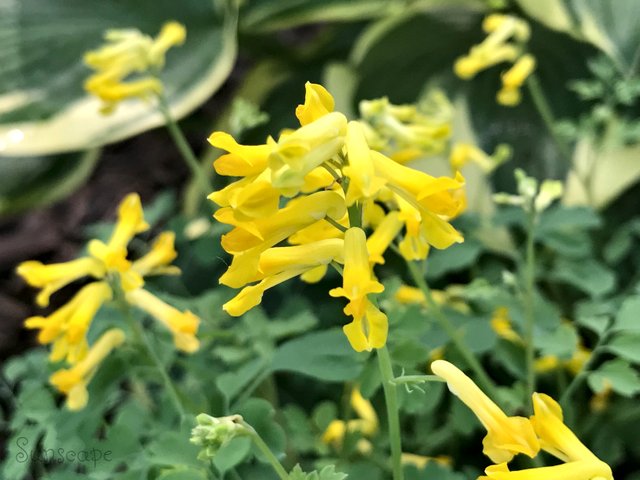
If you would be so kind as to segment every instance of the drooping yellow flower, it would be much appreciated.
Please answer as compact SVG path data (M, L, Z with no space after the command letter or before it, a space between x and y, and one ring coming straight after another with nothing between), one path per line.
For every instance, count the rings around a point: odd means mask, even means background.
M335 448L339 448L343 445L344 438L347 433L359 432L365 437L370 438L376 434L379 427L379 423L377 415L370 401L364 398L358 388L354 388L351 393L350 399L350 403L358 418L347 421L339 420L333 420L326 429L322 436L323 443L328 444L332 444Z
M190 354L199 348L199 341L195 335L196 335L200 322L199 318L188 310L183 312L166 303L156 296L144 289L140 288L126 293L126 298L128 302L146 312L156 319L171 331L176 348Z
M520 103L521 99L520 89L526 80L535 69L536 62L534 56L527 54L521 57L508 71L502 74L502 88L497 94L497 102L506 106L514 106Z
M506 106L516 106L521 100L520 88L526 79L535 69L535 58L529 54L522 55L523 46L529 39L530 31L528 23L511 15L493 14L486 17L483 23L484 30L489 34L483 42L472 47L467 55L458 59L454 66L454 71L460 78L467 79L473 78L479 72L495 65L505 62L512 63L512 67L502 75L503 88L497 94L497 102Z
M167 50L174 46L183 44L186 37L186 29L178 22L168 22L162 28L155 40L135 29L115 30L108 30L104 36L106 43L98 49L86 53L84 57L85 64L97 72L85 81L84 89L101 99L103 103L101 112L107 114L113 112L119 102L128 98L136 98L148 99L162 92L162 83L157 77L157 71L163 67Z
M442 466L450 466L452 463L452 458L448 456L442 455L434 457L428 456L419 455L410 453L402 453L401 460L404 465L412 465L419 469L423 469L430 463L435 463Z
M361 228L354 227L345 231L344 246L344 259L343 286L333 289L329 292L331 296L336 297L342 296L348 298L349 304L344 310L355 317L363 317L367 306L367 295L374 293L381 293L384 289L383 285L373 278L372 271L370 266L365 233Z
M522 344L522 339L518 333L513 328L508 308L503 306L496 308L490 321L491 328L498 336L514 343Z
M456 396L471 409L488 432L483 442L484 452L495 463L509 462L515 454L523 453L532 458L536 456L540 449L540 444L530 420L523 417L509 417L485 394L477 387L473 381L454 365L444 360L437 360L431 364L432 372L446 381L452 393Z
M48 306L50 297L53 293L67 285L85 276L91 276L95 278L103 278L106 272L103 264L94 258L88 257L83 257L72 261L61 263L45 265L38 261L25 261L18 266L16 271L30 285L41 289L36 298L37 304L42 307Z
M96 372L100 364L111 352L115 348L122 344L125 339L125 335L123 331L119 329L111 329L102 334L83 359L68 369L60 369L50 376L50 383L58 390L67 396L67 406L70 410L75 411L83 409L87 405L88 397L87 386Z
M81 359L86 351L86 334L95 315L103 303L111 299L112 295L111 289L107 283L101 281L97 281L84 286L70 301L47 317L36 316L25 319L25 326L30 329L39 329L38 340L41 344L54 344L51 358L53 362L64 359L72 363Z
M236 228L222 237L222 246L227 252L235 254L229 270L219 278L220 283L235 288L239 288L250 282L257 280L259 259L262 252L283 241L298 231L328 216L332 218L341 218L345 215L346 209L343 197L334 191L324 191L297 198L289 202L286 207L279 210L271 217L258 219L253 222L237 223Z
M393 211L386 215L367 240L367 247L370 262L378 264L384 264L385 262L383 255L401 230L403 225L398 212Z
M347 206L351 206L357 201L361 201L373 198L378 192L384 183L383 179L375 175L374 166L370 157L370 149L366 141L364 131L360 123L356 121L352 121L347 124L346 143L346 148L348 161L348 165L343 168L344 173L349 179L348 189L346 195L346 200Z
M233 316L238 316L243 314L260 303L264 291L292 278L313 271L318 275L317 268L322 267L333 261L343 263L343 252L344 248L342 239L328 239L298 246L269 248L260 254L256 272L252 280L261 280L257 284L246 287L242 290L231 300L223 305L223 309Z
M334 100L330 93L321 85L306 82L305 87L305 99L304 104L297 106L295 113L302 126L306 125L331 112L333 112L335 104Z

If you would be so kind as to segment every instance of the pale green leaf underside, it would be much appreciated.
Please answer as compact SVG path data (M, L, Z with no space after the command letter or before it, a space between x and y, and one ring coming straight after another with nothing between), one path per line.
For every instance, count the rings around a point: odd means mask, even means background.
M155 36L166 21L177 20L187 26L187 42L169 51L162 77L173 115L180 119L195 109L215 92L229 75L235 59L237 12L231 7L216 10L213 2L190 0L178 2L171 0L140 0L135 2L72 0L0 0L0 66L0 155L13 156L42 155L91 148L117 141L163 124L163 119L150 104L136 100L123 102L112 116L102 116L98 111L101 102L83 92L82 84L91 71L81 63L84 52L100 45L104 31L111 28L137 28L146 33Z

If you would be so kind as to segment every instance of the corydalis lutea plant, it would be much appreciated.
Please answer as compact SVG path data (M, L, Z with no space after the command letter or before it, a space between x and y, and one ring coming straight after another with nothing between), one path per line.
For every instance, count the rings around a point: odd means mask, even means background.
M81 288L68 302L46 317L34 316L25 320L25 327L38 330L38 341L44 345L52 345L50 360L54 362L66 362L68 368L63 368L52 375L50 381L58 390L67 396L67 405L70 410L83 409L88 399L87 386L100 364L110 352L124 342L124 332L119 329L112 329L102 334L91 347L87 339L90 328L101 329L105 326L94 325L93 319L103 304L119 297L122 303L136 307L150 314L170 331L177 349L190 353L199 349L199 341L196 336L200 319L189 311L181 311L166 303L144 288L144 278L153 275L179 274L180 270L170 264L177 256L174 246L175 236L173 232L163 232L157 236L148 253L134 261L129 260L127 246L134 236L148 230L149 226L145 221L140 199L137 194L129 194L121 202L118 209L118 220L107 242L95 239L88 243L88 255L65 263L47 264L32 260L21 263L17 268L17 273L30 285L40 289L37 299L38 306L45 307L49 305L50 296L62 288L88 276L92 281Z
M360 121L348 121L343 114L334 111L334 99L322 86L308 83L304 103L295 110L300 128L282 132L278 139L268 138L265 144L250 146L241 145L225 132L214 132L209 139L211 144L228 152L213 163L217 174L242 178L209 196L220 207L215 215L216 220L234 226L233 230L222 237L222 247L234 257L230 266L219 282L233 288L244 288L223 307L231 315L238 316L258 305L267 289L297 276L308 282L317 282L324 276L329 264L334 265L343 275L343 286L330 290L329 295L348 299L344 312L353 319L343 330L356 352L383 347L387 336L387 317L376 305L375 296L385 289L376 279L373 266L384 263L383 254L397 238L400 253L408 260L425 259L430 247L442 249L464 240L462 236L449 222L464 208L463 177L458 173L453 177L436 177L400 164L371 147L367 140L366 127ZM292 246L279 246L286 241Z

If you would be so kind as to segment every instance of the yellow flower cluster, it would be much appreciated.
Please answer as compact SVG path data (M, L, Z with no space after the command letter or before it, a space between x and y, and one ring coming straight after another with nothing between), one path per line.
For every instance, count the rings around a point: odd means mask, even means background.
M231 264L219 282L233 288L245 288L223 307L230 315L239 316L260 303L265 290L297 276L308 282L320 281L330 263L343 273L343 285L330 291L331 296L347 298L348 304L344 311L354 320L343 328L353 348L358 351L383 347L387 334L387 317L378 308L373 296L383 291L373 272L373 265L384 263L383 253L398 239L397 249L409 260L424 259L431 246L442 249L464 239L448 222L463 209L462 189L464 182L462 176L435 178L423 172L401 165L370 146L362 122L348 121L343 114L334 111L334 99L321 85L306 83L305 103L295 110L301 128L282 132L278 139L270 138L263 145L247 146L238 144L229 134L215 131L208 139L212 145L228 152L213 163L217 174L241 178L208 196L220 207L214 215L217 220L235 227L222 238L222 247L234 257Z
M106 44L98 49L85 54L84 61L86 65L96 71L85 83L84 87L88 92L97 96L104 102L100 112L107 114L113 112L118 103L125 99L134 97L147 99L162 92L162 84L157 77L158 71L164 66L165 54L171 47L183 44L186 37L186 31L183 25L173 21L165 24L155 39L143 34L137 29L109 30L105 33Z
M107 243L93 239L88 245L89 255L69 262L45 265L38 261L26 261L17 266L17 272L29 285L41 289L36 299L38 306L47 307L51 295L68 284L87 276L93 280L78 291L71 300L48 316L36 316L25 319L26 328L39 329L38 340L41 344L52 344L50 358L52 362L66 361L72 368L58 371L51 378L52 385L68 396L67 403L71 410L83 409L87 400L86 386L104 358L125 339L120 329L107 330L90 348L86 337L94 317L103 304L114 297L114 284L117 280L127 302L147 312L156 318L172 332L176 348L191 353L200 347L196 335L200 320L189 311L181 312L159 299L143 288L145 276L163 274L178 274L180 269L170 264L177 256L174 246L175 235L171 232L163 232L158 236L147 254L132 262L127 259L127 245L135 235L148 230L149 226L145 221L139 195L130 194L122 200L118 210L118 221Z
M469 79L481 71L504 62L512 63L512 67L501 75L502 87L497 94L497 102L506 106L514 106L520 103L521 99L520 89L529 75L535 70L536 62L532 55L523 53L523 45L528 41L530 34L529 26L525 21L511 15L491 14L483 20L483 29L488 35L483 42L472 47L467 55L458 59L454 66L454 71L460 78Z
M610 467L595 456L575 435L564 423L560 405L547 395L538 393L533 394L534 415L529 418L513 416L508 416L461 371L449 362L439 360L432 363L431 368L434 374L444 379L453 393L474 412L487 431L483 442L484 452L495 464L485 470L486 476L479 478L489 480L614 480ZM553 466L527 469L510 472L507 464L511 461L516 454L524 454L532 458L536 457L541 450L546 451L565 463Z
M350 402L351 405L358 418L347 421L339 420L333 420L328 426L323 434L322 439L323 443L332 445L337 449L341 449L345 436L349 433L359 432L362 436L357 445L358 450L364 454L369 453L372 449L371 443L365 438L369 438L376 434L379 428L379 423L377 415L371 403L363 397L359 389L355 388L351 391Z

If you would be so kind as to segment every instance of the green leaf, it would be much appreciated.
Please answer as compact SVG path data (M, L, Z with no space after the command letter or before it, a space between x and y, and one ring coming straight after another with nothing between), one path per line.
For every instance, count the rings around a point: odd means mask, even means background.
M599 262L593 259L571 260L562 258L557 261L554 269L551 274L552 278L557 281L561 281L569 284L588 294L593 297L599 297L605 295L613 290L615 286L616 280L615 276L611 270Z
M214 458L213 463L221 474L223 474L242 462L243 462L250 452L252 443L250 438L245 437L237 437L226 443L219 449Z
M325 381L343 381L352 380L358 376L363 367L360 358L350 346L342 331L337 329L318 332L313 332L285 343L278 348L274 356L272 366L272 371L289 371L304 374Z
M562 359L570 359L577 348L578 342L578 336L574 327L567 324L562 324L552 332L540 330L536 331L536 335L534 341L535 345L540 349L542 355L551 355L556 356Z
M640 332L640 296L631 296L622 303L621 307L616 316L612 329L616 331L629 331Z
M41 205L49 205L68 196L85 183L93 171L98 161L100 152L96 150L91 150L86 152L65 154L47 157L16 157L0 158L0 215L12 214Z
M587 381L591 389L596 393L601 392L610 386L616 392L625 397L631 397L640 391L640 376L625 360L619 359L607 361L603 364L595 371L589 374Z
M156 478L159 480L205 480L209 478L207 474L204 470L200 469L186 468L174 468L176 469L169 470L162 473Z
M635 363L640 363L640 333L628 333L626 334L620 334L613 338L606 346L607 349L618 356Z
M163 431L157 435L147 449L148 458L151 463L159 465L172 466L191 466L197 469L200 465L197 459L199 448L189 442L189 432L185 432Z
M315 470L313 472L307 473L302 470L298 463L290 473L289 480L344 480L349 475L335 471L335 465L327 465L319 472Z
M114 0L90 4L81 0L55 0L44 3L38 0L24 0L19 2L3 2L0 6L0 34L4 45L0 58L3 68L0 74L0 143L2 154L14 156L41 155L82 150L114 142L164 124L163 118L150 103L137 100L126 101L110 116L101 116L98 111L99 101L84 92L82 84L91 71L82 64L83 53L101 45L104 30L116 28L138 28L145 33L155 36L165 22L172 19L183 23L188 30L185 44L168 51L166 65L161 75L173 115L177 118L182 118L199 106L217 90L229 75L235 61L237 12L234 2L225 2L226 8L217 10L213 3L196 0L177 2L170 0L142 0L127 4Z
M431 280L439 278L448 273L457 271L468 267L472 265L476 262L482 251L482 244L472 239L468 239L463 243L454 245L444 250L434 250L430 252L427 271L427 278Z
M309 23L346 21L359 21L373 17L383 17L393 10L398 10L398 6L385 0L325 0L321 2L313 0L280 0L276 2L271 0L254 0L246 3L241 12L241 29L251 33L262 33L278 29L291 28Z

